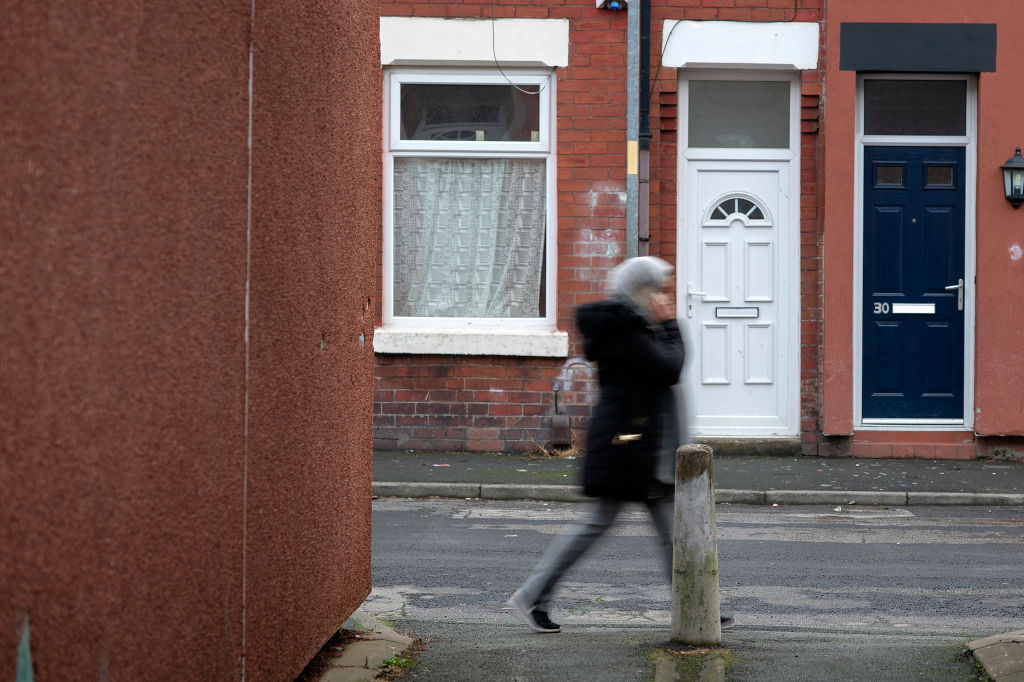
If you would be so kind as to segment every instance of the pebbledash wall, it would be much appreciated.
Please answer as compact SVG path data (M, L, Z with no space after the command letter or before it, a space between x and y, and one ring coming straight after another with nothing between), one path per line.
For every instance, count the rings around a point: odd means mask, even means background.
M370 592L371 458L373 279L379 206L379 118L363 104L380 98L376 3L332 3L177 2L169 5L130 0L114 3L8 3L0 32L4 64L0 208L0 618L0 679L30 679L18 646L28 644L35 680L284 680L294 678Z
M386 257L379 265L383 303L377 309L374 441L376 448L524 452L551 443L554 416L566 415L577 439L587 424L596 388L594 369L586 362L571 318L576 305L601 297L607 272L625 257L627 12L596 8L594 0L485 0L454 3L437 0L384 0L381 5L382 62L385 76L385 124L388 120L388 74L400 69L459 68L494 71L496 58L503 68L524 67L554 72L553 132L556 175L549 215L555 268L551 298L555 310L547 330L488 334L488 329L454 333L396 326L387 308L392 275ZM822 440L822 243L824 188L822 118L824 65L823 0L653 0L651 23L650 174L649 239L639 250L673 262L686 257L677 243L681 184L681 72L770 72L793 81L792 157L786 200L791 207L785 241L793 247L786 277L791 295L789 364L779 370L787 375L788 426L772 433L791 450L817 455ZM389 207L388 131L385 125L385 221ZM676 32L665 50L675 56L662 62L663 43L669 32ZM696 55L691 45L700 42L713 48ZM392 248L387 228L381 250ZM715 32L701 39L704 26Z

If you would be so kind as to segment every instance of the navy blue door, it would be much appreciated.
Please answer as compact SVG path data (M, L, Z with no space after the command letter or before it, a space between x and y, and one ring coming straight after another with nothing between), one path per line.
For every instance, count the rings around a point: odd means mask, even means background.
M963 148L865 147L863 310L862 417L866 419L963 419L964 331L965 152Z

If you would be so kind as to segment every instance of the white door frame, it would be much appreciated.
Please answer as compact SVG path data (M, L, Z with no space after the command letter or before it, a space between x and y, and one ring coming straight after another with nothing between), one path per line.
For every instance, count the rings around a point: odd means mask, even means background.
M685 321L686 291L688 276L685 250L688 246L687 182L690 163L700 161L775 161L789 163L789 197L779 197L779 202L788 202L790 225L780 225L778 233L779 268L778 273L780 312L784 310L788 319L780 319L780 333L785 336L784 347L780 348L783 358L779 365L779 376L786 379L780 383L783 428L745 427L695 429L694 435L740 437L792 437L800 433L800 324L801 318L800 215L800 73L795 71L709 69L705 70L681 70L679 77L679 149L677 171L677 304L680 319ZM689 148L686 144L688 137L688 97L690 80L784 80L790 82L790 147L777 149L707 148ZM691 358L687 363L689 369L684 373L692 418L695 408L691 380L695 360Z
M856 98L856 132L854 182L853 358L853 408L854 428L859 430L918 431L924 428L930 431L960 431L973 429L974 394L976 251L977 125L977 80L975 76L960 74L891 74L868 74L867 79L932 80L966 80L966 136L884 136L864 134L863 96L865 75L858 75ZM965 218L964 279L966 288L964 302L964 393L963 420L923 419L873 419L865 423L862 412L863 332L862 312L863 300L863 254L864 150L865 146L896 146L965 147Z

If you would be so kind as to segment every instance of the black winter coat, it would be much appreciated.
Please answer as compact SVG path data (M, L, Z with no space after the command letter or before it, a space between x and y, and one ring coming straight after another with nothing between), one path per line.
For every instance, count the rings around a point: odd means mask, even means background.
M671 388L679 379L684 360L684 348L677 321L669 320L659 325L649 323L625 302L613 298L579 306L575 318L583 336L586 358L597 363L600 392L586 440L587 451L583 461L583 487L586 495L631 500L643 500L664 495L664 486L656 480L655 474L663 430L663 413L666 405L671 405Z

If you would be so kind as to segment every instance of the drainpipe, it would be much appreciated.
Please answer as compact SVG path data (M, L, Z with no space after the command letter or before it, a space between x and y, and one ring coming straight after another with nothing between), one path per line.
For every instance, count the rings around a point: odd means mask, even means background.
M650 129L650 69L651 5L650 0L641 0L640 5L639 116L638 125L639 129L638 208L638 246L640 255L649 255L649 243L650 239L649 216L650 192L649 182L650 174L650 144L652 136Z
M634 257L638 255L639 195L639 123L638 119L639 109L640 33L640 3L634 0L627 3L627 108L626 125L627 129L626 182L626 257Z

